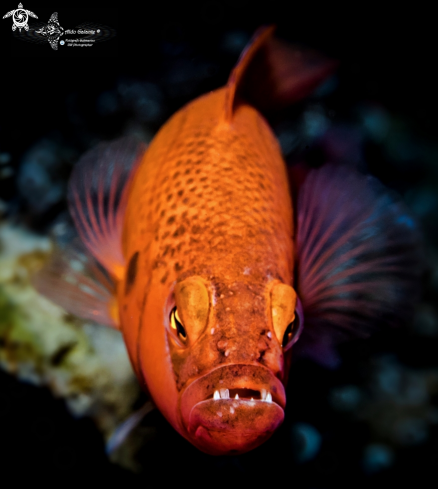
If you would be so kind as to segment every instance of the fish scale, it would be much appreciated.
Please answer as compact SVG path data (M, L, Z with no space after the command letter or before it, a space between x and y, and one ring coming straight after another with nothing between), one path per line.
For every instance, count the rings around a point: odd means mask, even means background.
M286 178L283 161L280 154L258 150L256 143L265 136L274 139L269 128L250 107L240 107L231 127L215 118L210 126L203 124L198 108L201 100L184 109L185 113L170 120L167 124L178 126L178 136L158 158L154 146L161 144L161 135L167 142L171 128L164 127L150 147L136 177L126 214L126 228L130 230L126 256L135 252L145 227L150 231L150 239L159 240L154 254L148 260L156 260L168 282L175 280L174 268L185 272L190 267L212 270L213 264L227 268L237 255L245 256L237 275L241 274L246 266L263 270L290 280L292 259L292 212ZM131 232L131 219L138 221L138 212L149 217L135 233ZM224 91L218 91L210 105L222 111ZM250 128L247 121L249 111L253 112ZM154 179L156 183L150 182L146 187L144 181ZM147 194L154 188L152 200ZM142 213L142 205L148 209ZM172 260L160 260L170 256Z

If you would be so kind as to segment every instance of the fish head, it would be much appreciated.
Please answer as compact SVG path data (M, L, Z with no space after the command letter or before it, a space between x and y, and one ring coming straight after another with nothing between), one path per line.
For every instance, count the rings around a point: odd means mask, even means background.
M285 393L291 346L296 340L300 330L297 309L297 295L292 287L277 280L255 286L248 281L221 283L194 274L177 282L166 303L163 316L166 341L166 353L161 357L155 357L162 365L155 365L156 370L167 371L166 378L169 385L152 394L159 409L164 403L161 395L169 396L169 392L174 392L173 407L175 412L169 414L169 406L162 406L168 412L167 418L181 434L202 451L215 455L243 453L258 446L271 436L284 419ZM145 350L144 355L152 355Z

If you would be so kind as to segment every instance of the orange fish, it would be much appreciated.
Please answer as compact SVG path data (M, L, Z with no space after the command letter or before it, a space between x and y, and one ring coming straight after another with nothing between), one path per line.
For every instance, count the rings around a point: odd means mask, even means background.
M37 288L72 312L118 328L123 335L135 373L157 407L177 431L199 449L214 455L242 453L262 444L283 423L286 400L285 390L294 344L301 334L302 351L323 363L334 363L333 343L351 334L362 335L382 323L392 324L407 313L415 284L417 239L415 225L398 202L374 179L345 168L327 165L308 174L295 197L291 195L286 167L276 137L259 111L286 105L308 94L331 73L336 63L308 52L302 53L272 37L273 27L259 29L243 53L226 86L202 96L180 109L161 129L147 148L127 138L101 146L84 155L73 171L69 188L69 207L84 245L111 276L115 288L105 287L72 269L75 279L66 285L64 265L51 263L36 279Z

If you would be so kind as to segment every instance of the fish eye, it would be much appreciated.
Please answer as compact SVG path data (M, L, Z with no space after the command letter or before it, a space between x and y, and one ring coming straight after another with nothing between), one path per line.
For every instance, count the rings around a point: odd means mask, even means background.
M297 336L301 329L300 326L301 322L299 314L297 310L295 313L295 317L293 321L289 323L284 333L282 344L281 346L285 349L287 349L298 339Z
M172 310L170 314L170 326L172 330L176 333L180 340L184 342L184 344L187 340L187 334L185 329L178 314L178 312L176 306L172 309Z

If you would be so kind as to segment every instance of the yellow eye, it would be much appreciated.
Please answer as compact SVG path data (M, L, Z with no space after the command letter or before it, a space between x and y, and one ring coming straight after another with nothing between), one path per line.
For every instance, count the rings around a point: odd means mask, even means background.
M294 335L294 329L295 321L289 323L285 331L282 342L282 347L285 348L292 339Z
M187 340L187 334L178 314L177 308L175 307L171 310L170 317L170 325L171 329L175 332L180 339L181 341L186 342Z

